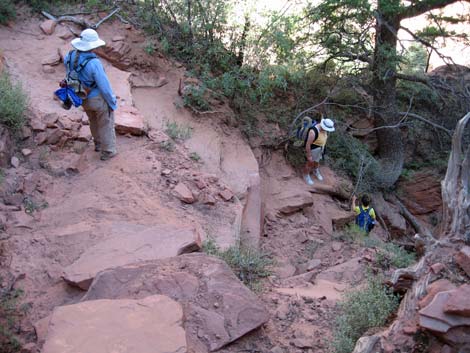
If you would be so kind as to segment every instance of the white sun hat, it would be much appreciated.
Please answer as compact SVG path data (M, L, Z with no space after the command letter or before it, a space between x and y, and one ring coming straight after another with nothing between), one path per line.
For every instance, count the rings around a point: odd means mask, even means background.
M335 129L333 120L332 120L328 118L324 118L326 119L322 119L320 123L321 128L326 131L331 132L335 131Z
M106 45L105 41L104 41L99 38L98 34L95 30L91 29L86 29L81 32L80 37L72 40L71 45L76 49L80 51L89 51L93 49Z

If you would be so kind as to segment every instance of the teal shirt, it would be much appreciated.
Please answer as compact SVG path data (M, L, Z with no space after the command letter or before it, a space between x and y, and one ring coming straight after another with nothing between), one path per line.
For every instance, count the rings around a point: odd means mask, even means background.
M112 90L110 83L100 60L97 57L96 59L90 60L85 67L79 74L79 80L89 88L96 82L96 87L92 88L88 94L88 98L92 98L101 94L108 105L112 110L116 110L117 106L117 100ZM67 63L71 56L72 64L75 57L75 51L70 51L63 60L67 71L69 70ZM90 52L81 52L80 55L78 65L94 54Z

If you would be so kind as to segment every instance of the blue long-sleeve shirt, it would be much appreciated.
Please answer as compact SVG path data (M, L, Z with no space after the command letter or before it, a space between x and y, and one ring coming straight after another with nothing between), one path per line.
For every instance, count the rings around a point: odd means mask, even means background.
M88 88L94 86L88 94L87 97L92 98L101 94L108 105L112 110L116 110L117 106L117 100L112 90L110 83L100 60L97 58L88 62L83 70L79 74L78 76L81 82ZM68 73L69 67L67 64L70 58L73 67L76 51L70 51L63 60ZM81 52L78 63L79 66L84 61L91 56L95 58L95 54L88 52ZM96 86L92 85L96 82Z

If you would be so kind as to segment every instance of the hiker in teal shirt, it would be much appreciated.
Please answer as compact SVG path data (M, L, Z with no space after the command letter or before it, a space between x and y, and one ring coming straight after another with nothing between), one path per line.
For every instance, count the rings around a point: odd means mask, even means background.
M76 49L69 52L64 59L65 66L68 74L73 69L77 70L80 82L84 87L84 93L85 97L82 105L89 119L91 132L94 140L95 147L95 151L101 152L100 160L107 160L113 157L117 154L116 147L116 140L114 126L114 111L117 107L117 99L113 92L109 81L102 64L98 57L92 51L92 50L104 45L104 41L100 39L96 31L92 29L87 29L81 32L80 38L75 38L70 44Z

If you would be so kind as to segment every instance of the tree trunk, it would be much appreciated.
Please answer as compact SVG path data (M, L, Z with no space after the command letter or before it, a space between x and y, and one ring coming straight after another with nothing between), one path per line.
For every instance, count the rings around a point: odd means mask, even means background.
M392 13L388 15L382 13L382 9L385 1L390 7L390 1L380 0L378 3L378 13L376 21L376 31L372 83L374 103L375 108L374 119L376 127L391 125L395 124L399 118L396 105L396 79L395 74L397 66L397 55L396 51L397 39L396 34L400 24L400 20L396 15ZM401 174L405 157L403 140L399 128L385 128L377 131L377 135L379 144L378 152L381 169L378 174L378 183L384 187L389 187L393 185ZM398 6L400 1L395 0Z
M466 239L470 239L470 146L463 147L463 137L465 128L470 120L470 113L467 113L458 123L453 138L452 149L445 178L442 184L442 194L444 209L441 234L453 241Z

